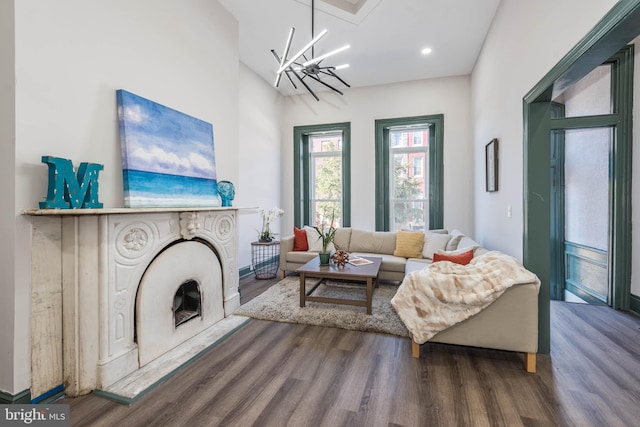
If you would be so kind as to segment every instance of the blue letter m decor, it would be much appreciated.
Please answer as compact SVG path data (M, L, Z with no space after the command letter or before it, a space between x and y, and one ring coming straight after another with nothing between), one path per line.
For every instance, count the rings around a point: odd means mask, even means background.
M48 156L42 156L42 162L48 164L48 191L46 201L38 203L41 209L97 208L102 208L103 204L98 201L98 179L99 171L103 170L103 165L83 162L80 165L75 175L71 160Z

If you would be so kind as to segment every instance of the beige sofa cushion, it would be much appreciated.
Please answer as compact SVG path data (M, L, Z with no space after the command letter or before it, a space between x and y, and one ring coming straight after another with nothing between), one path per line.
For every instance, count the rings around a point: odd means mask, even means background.
M365 231L356 229L352 229L349 250L351 252L361 252L393 255L396 244L396 232L379 232Z
M321 252L323 248L322 247L322 240L318 232L313 227L309 226L305 226L304 228L306 232L307 236L308 246L308 251L313 252ZM331 252L335 250L334 243L329 243L326 251Z
M420 270L421 270L428 266L432 263L431 259L424 258L418 259L411 258L413 259L409 259L406 261L405 270L405 275L413 271Z
M446 229L434 229L432 230L428 230L427 232L442 234L449 234L448 230Z
M447 245L451 238L451 235L447 234L436 233L429 231L425 233L424 243L422 253L422 257L425 258L432 259L435 252L439 250L446 250Z
M456 240L455 246L452 244L447 244L445 250L450 251L456 251L470 249L474 249L474 256L478 256L488 251L481 246L481 245L470 237L464 235L461 231L457 230L452 230L452 241Z
M299 251L291 251L286 254L286 261L293 263L304 264L308 262L315 257L318 257L318 254L315 252Z
M348 227L343 228L337 228L334 240L334 244L335 248L340 250L349 251L350 242L352 229Z
M450 232L451 236L451 238L447 244L447 245L445 249L447 251L452 251L458 249L458 247L460 240L466 236L463 233L458 230L455 229Z
M480 247L481 245L471 238L465 235L463 235L458 244L457 249L471 248Z
M407 259L403 257L398 257L393 255L376 253L356 252L352 252L353 256L364 257L378 257L382 258L380 270L383 271L391 271L395 272L404 273Z
M477 257L486 253L489 252L487 249L483 248L477 244L470 246L462 247L459 245L458 249L450 251L438 250L436 253L447 256L455 256L460 255L473 249L473 258Z

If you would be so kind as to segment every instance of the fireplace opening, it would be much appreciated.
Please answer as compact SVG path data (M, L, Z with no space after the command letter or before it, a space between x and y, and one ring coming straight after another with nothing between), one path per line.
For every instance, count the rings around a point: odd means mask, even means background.
M178 241L165 247L148 265L139 283L136 295L135 320L139 366L142 367L197 335L224 318L224 303L223 280L221 259L209 244L194 239L187 241Z
M181 325L197 317L201 317L201 294L198 283L193 280L189 280L181 285L178 289L173 300L173 304L174 324L176 328Z

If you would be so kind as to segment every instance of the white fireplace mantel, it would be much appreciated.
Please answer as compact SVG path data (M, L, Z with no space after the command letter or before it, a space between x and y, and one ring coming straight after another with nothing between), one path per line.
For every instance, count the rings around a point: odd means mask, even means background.
M107 386L139 369L138 346L135 340L135 314L136 292L147 267L164 249L177 242L194 240L203 242L213 249L220 261L222 270L222 295L225 318L239 307L237 254L238 242L237 218L239 207L198 207L194 208L126 208L104 209L24 210L22 214L32 216L32 288L34 313L42 313L43 307L36 304L49 304L37 288L47 286L51 289L61 289L61 306L46 309L61 311L62 326L57 338L52 336L49 326L42 326L45 322L32 321L32 346L38 351L51 347L61 349L61 372L66 394L76 396ZM32 366L41 363L32 356ZM48 387L46 378L42 388Z
M160 207L158 208L155 207L151 208L121 208L79 209L23 209L20 214L34 216L93 216L119 214L135 214L156 213L179 212L228 211L253 210L259 209L256 207Z

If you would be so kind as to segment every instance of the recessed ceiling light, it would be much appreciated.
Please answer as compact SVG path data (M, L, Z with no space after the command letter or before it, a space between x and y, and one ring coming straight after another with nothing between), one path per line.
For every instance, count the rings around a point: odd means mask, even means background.
M422 49L421 53L424 55L430 54L432 51L432 49L427 47L427 48Z

